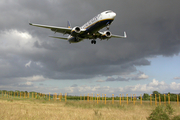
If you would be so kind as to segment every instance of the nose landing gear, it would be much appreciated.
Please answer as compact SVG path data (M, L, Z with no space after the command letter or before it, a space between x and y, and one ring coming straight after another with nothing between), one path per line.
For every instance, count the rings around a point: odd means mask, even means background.
M106 27L107 31L108 30L110 29L110 25L108 24Z

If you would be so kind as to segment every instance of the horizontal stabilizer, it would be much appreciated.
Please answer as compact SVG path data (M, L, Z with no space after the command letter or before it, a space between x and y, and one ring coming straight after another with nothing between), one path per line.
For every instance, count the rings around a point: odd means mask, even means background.
M60 39L68 40L68 38L64 37L60 37L52 36L48 36L50 37Z

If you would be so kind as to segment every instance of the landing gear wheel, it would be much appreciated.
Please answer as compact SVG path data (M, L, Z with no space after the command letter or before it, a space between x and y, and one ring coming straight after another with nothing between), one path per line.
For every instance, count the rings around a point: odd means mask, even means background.
M96 44L96 42L97 41L93 40L92 39L91 44Z
M94 43L92 39L91 44L93 44Z
M94 39L94 44L96 44L96 41Z

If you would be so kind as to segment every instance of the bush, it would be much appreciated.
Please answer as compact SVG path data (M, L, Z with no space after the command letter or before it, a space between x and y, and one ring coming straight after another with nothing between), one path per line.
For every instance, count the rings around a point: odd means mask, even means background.
M158 106L154 109L156 110L153 110L153 111L147 119L148 120L170 120L168 115L165 111L162 106Z
M174 111L171 105L168 104L166 107L166 108L162 106L158 106L154 109L156 110L153 110L149 117L148 116L147 120L171 120L169 119L174 120L180 120L180 115L178 116L174 116L173 118L173 113Z
M165 111L170 115L173 114L173 110L174 111L172 107L170 107L172 106L168 104L166 107Z

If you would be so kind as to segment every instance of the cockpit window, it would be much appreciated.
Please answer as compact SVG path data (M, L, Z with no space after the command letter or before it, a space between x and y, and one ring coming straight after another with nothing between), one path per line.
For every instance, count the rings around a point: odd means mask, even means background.
M109 10L104 13L108 14L106 13L112 13L114 11Z

